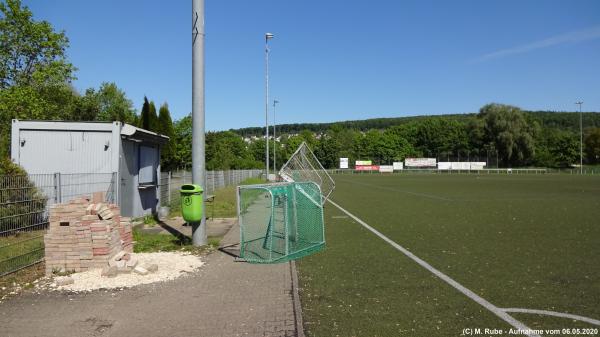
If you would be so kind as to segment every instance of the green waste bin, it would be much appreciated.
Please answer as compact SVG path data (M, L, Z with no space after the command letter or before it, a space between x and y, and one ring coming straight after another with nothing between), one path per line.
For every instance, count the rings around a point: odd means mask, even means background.
M182 213L184 220L190 223L193 222L200 222L202 218L203 211L202 206L203 189L199 185L189 184L183 184L180 190L182 207Z

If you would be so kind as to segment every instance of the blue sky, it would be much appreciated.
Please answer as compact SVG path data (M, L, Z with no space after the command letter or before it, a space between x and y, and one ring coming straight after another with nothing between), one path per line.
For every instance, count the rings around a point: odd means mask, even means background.
M376 0L363 1L339 0L206 0L206 126L208 131L264 125L264 32L273 32L276 36L271 43L271 95L280 101L277 110L277 123L321 122L382 117L474 112L488 102L507 103L534 110L575 111L574 101L582 99L584 111L600 111L600 1L507 1L424 1ZM191 112L191 1L126 0L83 1L79 0L23 1L34 13L35 18L50 21L56 29L65 30L70 39L69 58L79 68L75 85L81 91L111 80L124 89L139 111L145 94L157 103L168 102L175 120Z

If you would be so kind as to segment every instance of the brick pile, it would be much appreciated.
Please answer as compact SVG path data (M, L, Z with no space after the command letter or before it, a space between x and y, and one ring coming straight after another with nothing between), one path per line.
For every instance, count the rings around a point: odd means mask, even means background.
M80 272L95 268L104 268L108 266L110 261L118 254L124 254L133 252L133 241L131 219L120 216L120 208L116 205L103 203L103 195L95 192L92 198L80 198L72 200L66 204L53 205L50 210L50 223L48 231L44 238L45 248L46 274L49 275L56 271L71 271Z
M118 227L119 232L123 251L128 253L132 253L134 244L133 239L132 226L131 219L127 217L120 217L120 224Z

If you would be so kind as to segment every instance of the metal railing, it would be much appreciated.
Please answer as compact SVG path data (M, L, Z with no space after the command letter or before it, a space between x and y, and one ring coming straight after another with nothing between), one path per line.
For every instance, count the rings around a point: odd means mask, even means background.
M228 186L234 186L239 184L243 181L250 178L256 178L262 176L264 172L263 170L230 170L226 171L206 171L206 182L204 186L204 196L212 195L218 189ZM172 172L161 172L159 186L161 206L170 206L179 202L180 194L179 196L181 186L184 184L192 183L192 176L190 171L174 171Z
M581 174L580 169L576 168L561 169L545 168L507 168L475 169L469 170L465 169L461 170L428 168L426 169L409 169L397 170L392 173L349 169L333 169L327 170L328 173L333 174L416 174L420 173L427 174L546 174L550 173L557 174L568 174L577 175ZM600 168L588 168L583 170L583 175L600 175Z
M582 171L580 168L572 168L552 169L548 169L548 172L551 173L572 174L577 175L581 174L586 175L596 175L600 174L600 167L594 167L588 168L584 167Z
M112 203L116 202L116 191L115 187L117 173L103 174L64 174L57 173L53 174L35 174L19 176L0 176L0 277L42 261L44 256L43 236L48 225L48 211L50 206L57 203L64 203L81 196L89 196L94 192L102 191L106 193L106 201Z

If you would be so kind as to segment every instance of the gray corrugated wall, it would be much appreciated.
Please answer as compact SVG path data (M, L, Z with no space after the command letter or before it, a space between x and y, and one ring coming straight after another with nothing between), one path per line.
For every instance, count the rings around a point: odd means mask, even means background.
M38 130L21 130L18 156L20 165L30 174L47 173L113 173L112 167L113 151L118 151L118 146L112 146L112 132L88 131Z

